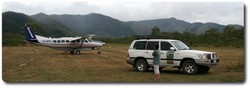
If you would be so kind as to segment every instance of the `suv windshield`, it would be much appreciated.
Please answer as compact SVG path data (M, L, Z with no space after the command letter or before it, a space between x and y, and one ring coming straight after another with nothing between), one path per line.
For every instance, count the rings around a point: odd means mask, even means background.
M179 50L189 50L190 49L187 45L180 41L171 41L171 43L175 46L177 46L175 47Z

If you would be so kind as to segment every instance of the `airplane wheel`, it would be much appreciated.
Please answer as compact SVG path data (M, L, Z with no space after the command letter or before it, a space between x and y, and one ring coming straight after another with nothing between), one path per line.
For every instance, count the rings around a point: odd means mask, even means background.
M97 51L97 54L101 54L101 51Z
M80 53L80 51L76 51L75 54L79 55Z

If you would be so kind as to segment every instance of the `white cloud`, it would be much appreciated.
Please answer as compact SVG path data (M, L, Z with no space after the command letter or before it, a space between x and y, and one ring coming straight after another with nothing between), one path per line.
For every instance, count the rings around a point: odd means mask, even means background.
M150 1L152 2L134 1L115 1L117 2L112 1L104 2L105 1L100 2L96 1L62 1L64 2L56 1L31 1L27 2L3 2L3 11L14 11L24 13L30 15L36 14L42 12L48 14L86 14L94 12L110 16L117 19L124 21L133 21L142 20L155 19L175 17L175 18L187 21L188 22L214 22L226 25L227 24L237 24L244 25L244 4L236 2L163 2L159 2Z

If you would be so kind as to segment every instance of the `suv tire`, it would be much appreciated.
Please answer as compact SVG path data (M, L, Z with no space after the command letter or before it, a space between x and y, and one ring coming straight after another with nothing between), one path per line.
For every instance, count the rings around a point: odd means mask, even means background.
M144 59L140 59L136 61L136 65L135 66L138 71L143 72L147 71L148 69L148 64L147 63Z
M184 62L182 66L182 72L186 74L196 74L198 70L198 66L197 65L194 61L190 60L188 60Z

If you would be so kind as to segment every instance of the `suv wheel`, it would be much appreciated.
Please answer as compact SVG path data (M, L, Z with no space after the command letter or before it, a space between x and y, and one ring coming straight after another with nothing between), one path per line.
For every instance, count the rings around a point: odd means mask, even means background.
M197 64L193 61L192 60L188 60L184 62L182 66L182 72L188 74L196 74L198 70Z
M141 72L144 72L148 70L148 65L146 61L142 59L140 59L136 61L136 69Z

